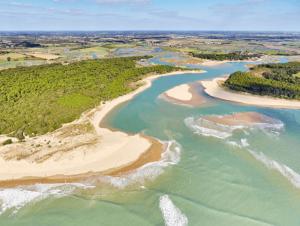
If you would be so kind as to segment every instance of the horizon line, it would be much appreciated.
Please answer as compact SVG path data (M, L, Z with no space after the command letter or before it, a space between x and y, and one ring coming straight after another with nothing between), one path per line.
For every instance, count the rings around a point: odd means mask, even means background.
M154 29L144 29L146 30L141 29L137 30L131 29L126 30L128 29L104 30L75 30L71 29L61 30L43 30L35 29L31 30L27 29L29 30L0 30L0 32L282 32L284 33L289 32L293 32L300 33L300 30L174 30Z

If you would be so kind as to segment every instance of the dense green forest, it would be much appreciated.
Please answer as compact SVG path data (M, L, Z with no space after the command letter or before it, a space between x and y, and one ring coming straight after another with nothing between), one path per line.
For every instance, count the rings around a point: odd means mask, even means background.
M179 69L171 66L164 66L136 67L136 60L142 59L138 57L130 57L126 58L119 58L96 60L90 60L73 63L68 65L54 64L38 66L16 68L0 71L0 134L19 134L23 132L28 135L37 135L52 131L58 128L64 123L70 122L79 117L81 113L99 104L100 102L112 99L129 92L137 87L131 85L140 79L144 76L150 73L165 73Z
M193 57L202 58L200 59L216 60L220 61L227 60L246 60L251 59L256 57L260 57L260 55L258 54L251 54L238 52L226 53L195 53L191 52L191 54Z
M225 86L233 90L247 92L254 94L263 95L267 95L275 97L290 99L296 99L300 100L300 79L299 75L300 69L300 62L292 62L288 63L268 64L259 65L254 67L248 72L241 72L239 71L232 74L230 76L225 82Z

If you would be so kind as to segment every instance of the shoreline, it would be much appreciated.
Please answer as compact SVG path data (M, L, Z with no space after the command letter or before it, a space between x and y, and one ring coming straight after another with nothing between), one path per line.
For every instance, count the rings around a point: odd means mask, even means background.
M224 88L219 85L226 80L226 77L219 77L212 80L201 81L201 83L204 88L204 92L210 96L216 98L223 100L241 104L270 108L289 109L300 109L300 101L294 100L290 100L277 98L266 96L255 95L247 93L231 91Z
M262 56L261 58L250 59L246 60L220 60L222 61L214 60L203 60L205 61L200 64L202 66L206 66L210 67L217 66L228 63L237 62L253 62L251 63L259 62L263 60Z
M137 168L147 163L160 160L164 147L162 143L153 138L140 134L130 134L122 132L112 128L102 127L106 118L113 109L121 104L130 100L138 94L151 87L152 81L160 77L176 75L188 73L203 73L203 71L190 71L187 70L149 76L137 82L142 85L132 92L101 104L101 105L83 114L78 120L64 125L56 131L37 137L29 138L23 143L17 143L0 147L0 183L0 187L15 186L24 184L43 183L76 182L95 175L112 175L121 174ZM93 125L93 130L87 132L83 134L79 131L78 134L73 135L73 127L82 126L83 122ZM38 151L35 145L43 140L49 140L55 147L45 147ZM22 151L28 149L29 157L19 159L5 159L3 156L11 157L12 153L17 153L22 157L27 155ZM46 155L46 160L39 162L40 158L45 158ZM42 157L39 156L40 152L44 152ZM58 144L65 140L67 141L62 144ZM67 142L68 138L71 143Z
M90 178L101 176L116 176L124 174L143 166L148 163L153 162L159 161L161 158L161 156L166 146L156 139L144 136L147 139L152 142L152 146L147 150L139 156L139 158L132 162L130 162L126 165L111 169L106 171L100 172L89 172L78 174L70 175L66 175L60 174L47 177L36 177L32 176L24 177L19 179L5 180L0 180L0 188L10 188L20 186L26 186L36 184L46 184L69 183L74 183L84 181Z

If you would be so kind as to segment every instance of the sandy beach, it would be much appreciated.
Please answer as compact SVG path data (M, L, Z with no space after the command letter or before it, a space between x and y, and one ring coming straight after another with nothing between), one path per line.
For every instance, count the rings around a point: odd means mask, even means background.
M73 122L64 125L59 129L51 133L36 137L26 138L25 142L18 143L14 143L10 145L0 146L0 185L3 186L6 184L14 186L15 185L40 182L45 183L52 182L75 181L96 174L108 174L110 175L130 170L141 166L149 162L158 161L164 149L164 145L158 141L154 139L141 134L130 134L101 127L101 123L110 111L120 104L128 101L151 86L153 80L159 77L175 75L185 73L201 73L201 71L180 71L167 74L150 76L139 82L141 86L133 92L102 104L88 112L83 113L79 119Z
M193 107L201 106L202 105L206 102L205 98L201 96L198 89L200 84L198 83L192 83L190 84L183 84L175 87L167 91L160 95L160 99L161 98L167 101L175 104L188 106Z
M231 91L222 87L221 84L228 78L226 77L222 77L209 81L203 81L201 82L204 87L204 91L209 95L216 98L224 100L243 104L250 105L273 108L296 109L300 109L300 101L288 100L286 99L274 98L266 96L261 96Z

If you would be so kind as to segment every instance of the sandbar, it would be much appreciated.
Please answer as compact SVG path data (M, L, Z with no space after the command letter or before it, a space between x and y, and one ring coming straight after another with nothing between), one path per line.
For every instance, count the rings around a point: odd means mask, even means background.
M194 107L200 106L206 103L206 99L199 93L199 83L193 83L189 84L184 84L174 87L160 95L161 98L169 102L180 105L184 105Z
M241 113L236 113L225 115L217 116L211 115L207 116L203 116L202 119L218 124L228 126L250 126L254 124L263 123L270 123L270 124L274 123L274 119L265 115L255 112L243 112Z

